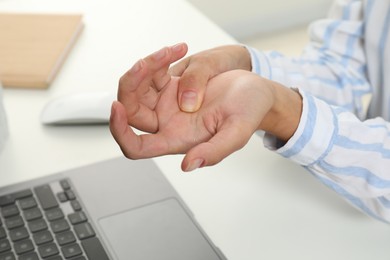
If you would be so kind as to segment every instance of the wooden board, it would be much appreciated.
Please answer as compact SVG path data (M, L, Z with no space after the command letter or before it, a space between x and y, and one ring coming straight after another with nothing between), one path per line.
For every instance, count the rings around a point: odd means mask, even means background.
M42 88L47 88L55 77L70 50L83 28L82 15L71 14L34 14L0 13L0 80L5 87Z

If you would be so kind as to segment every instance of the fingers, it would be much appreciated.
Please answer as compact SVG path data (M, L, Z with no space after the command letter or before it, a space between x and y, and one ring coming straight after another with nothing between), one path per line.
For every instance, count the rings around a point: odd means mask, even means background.
M231 125L217 132L218 133L207 142L202 143L194 147L188 151L183 161L181 166L182 170L188 172L196 169L201 167L214 165L221 161L229 155L236 151L240 149L246 144L253 133L245 126L232 123Z
M162 155L168 153L168 146L166 142L160 136L156 134L152 134L138 135L128 126L126 115L126 111L124 107L120 102L114 101L112 105L110 120L110 130L112 135L116 141L119 145L124 155L128 158L135 159L148 158Z
M150 71L149 73L152 77L153 85L157 90L161 90L167 83L170 79L171 75L168 72L169 66L173 63L185 56L188 50L188 46L184 43L180 43L170 47L166 47L148 56L144 59L146 64L147 64Z
M171 64L179 60L185 56L187 54L188 50L188 45L185 43L180 43L175 45L174 45L170 47L172 55L170 60L170 64Z
M189 63L191 59L191 57L184 59L177 63L173 65L169 68L169 73L173 76L181 76L188 66Z
M188 50L188 46L184 43L180 43L170 47L165 47L148 56L143 59L139 60L133 67L122 76L119 83L119 88L127 91L131 91L138 88L141 83L146 80L151 81L157 85L156 86L159 90L170 77L167 72L170 64L184 57Z
M198 63L190 63L190 64L182 75L179 82L178 97L178 102L180 107L182 111L187 112L194 112L198 111L202 103L207 84L212 75L208 67L202 64Z
M150 86L145 82L148 74L148 67L144 60L140 60L121 78L118 91L118 101L125 107L127 123L132 122L132 126L143 131L154 132L158 129L158 122L155 114L153 108L158 97L157 93L153 91L150 91Z
M188 50L188 47L186 43L179 43L173 46L165 47L144 58L145 60L149 65L152 71L155 71L160 69L177 61L185 56Z
M128 122L132 121L132 126L144 131L151 132L155 132L158 128L158 124L154 109L158 100L159 96L158 92L169 83L171 77L167 72L169 65L184 56L188 50L186 43L181 43L170 47L166 47L140 60L129 70L122 76L119 82L118 99L126 108Z

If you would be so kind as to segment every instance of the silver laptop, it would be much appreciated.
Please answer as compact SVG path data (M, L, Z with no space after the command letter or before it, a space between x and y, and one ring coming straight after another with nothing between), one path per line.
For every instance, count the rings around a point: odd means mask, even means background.
M52 260L68 259L77 260L147 260L215 260L226 259L201 228L181 198L152 160L143 160L133 161L121 157L19 184L0 188L0 260L35 260L39 259Z

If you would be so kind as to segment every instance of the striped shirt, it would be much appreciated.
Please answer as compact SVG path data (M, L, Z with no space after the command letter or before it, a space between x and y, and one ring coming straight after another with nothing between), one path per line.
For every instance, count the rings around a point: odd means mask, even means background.
M248 47L251 54L253 72L288 86L298 87L303 99L303 110L297 131L288 142L280 146L275 138L266 134L264 142L267 147L303 166L321 181L341 195L352 204L374 218L390 223L390 45L390 0L337 0L333 5L327 18L312 23L309 29L310 41L299 58L286 57L276 51L262 52Z

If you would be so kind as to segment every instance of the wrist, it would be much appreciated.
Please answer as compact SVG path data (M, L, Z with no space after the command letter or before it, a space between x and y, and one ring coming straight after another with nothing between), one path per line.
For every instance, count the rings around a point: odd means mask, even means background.
M263 130L271 134L284 141L289 140L295 132L298 127L300 121L302 110L302 98L300 94L296 91L292 89L286 87L276 82L272 81L268 81L273 94L273 99L274 101L272 106L260 124L258 129Z

